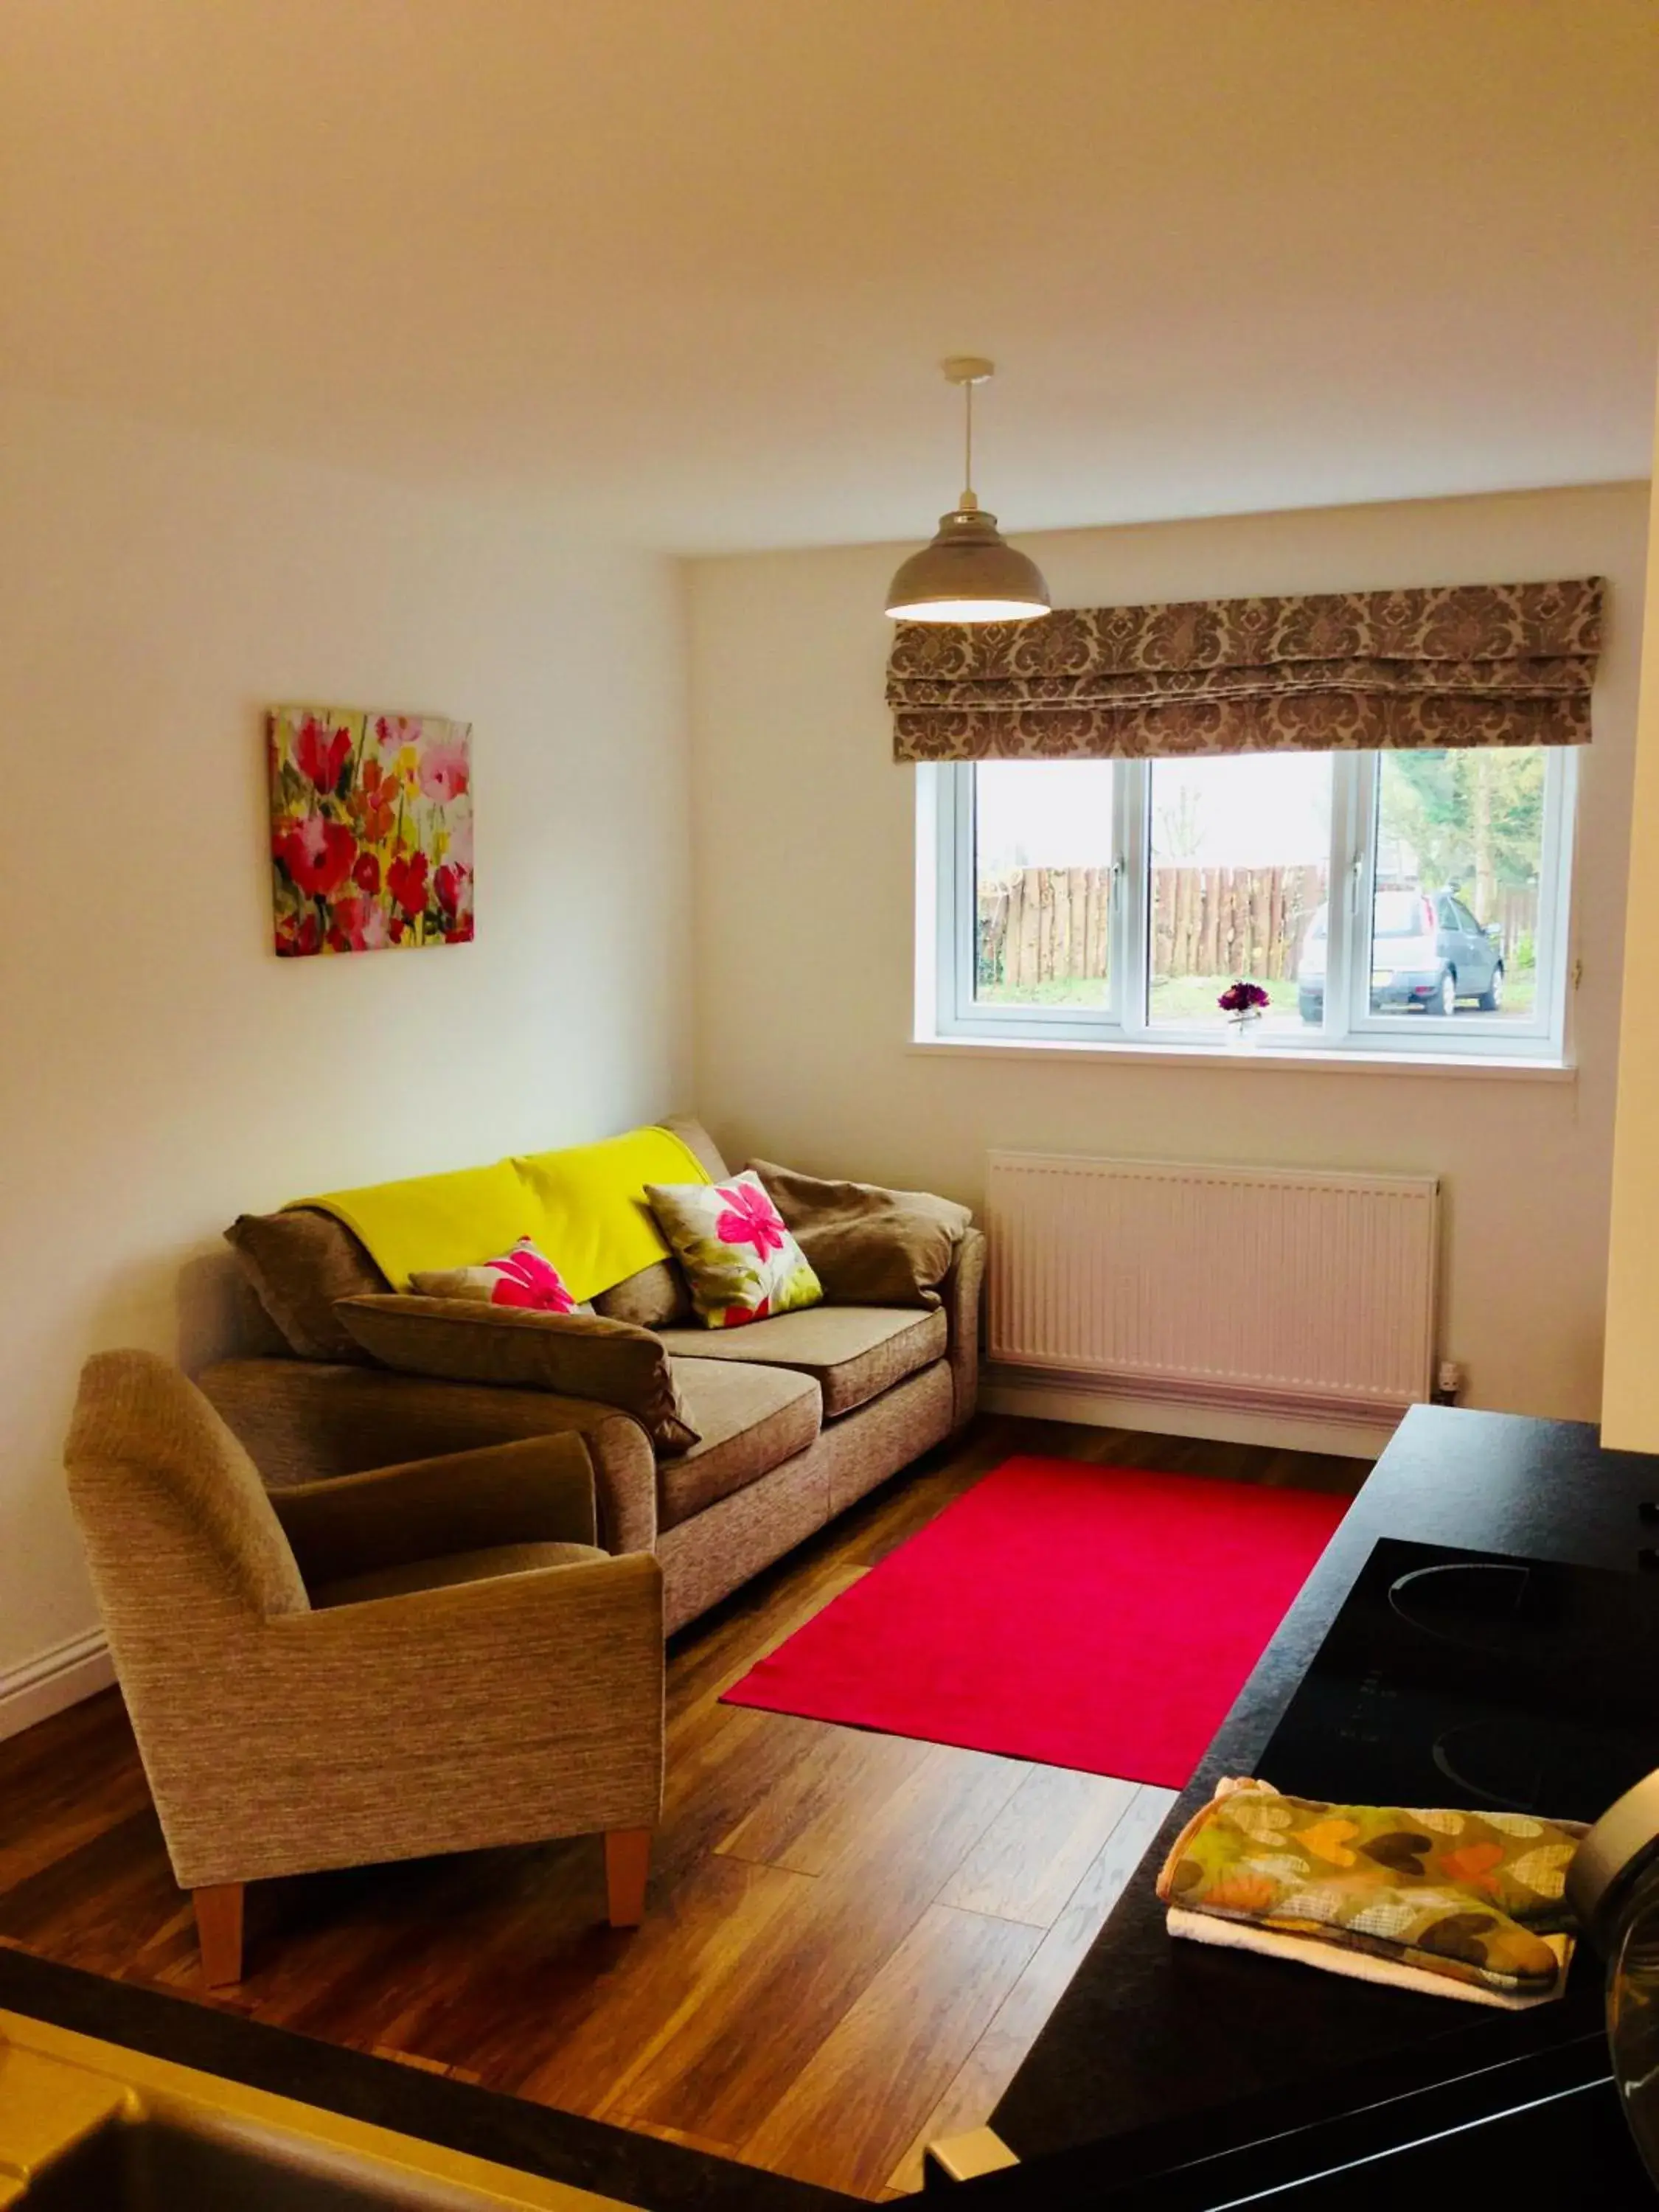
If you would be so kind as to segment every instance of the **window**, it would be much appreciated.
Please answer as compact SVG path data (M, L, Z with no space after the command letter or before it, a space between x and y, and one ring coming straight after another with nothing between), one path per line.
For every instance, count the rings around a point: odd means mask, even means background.
M1328 896L1333 803L1332 757L1288 753L1154 761L1150 765L1150 911L1147 1029L1224 1036L1228 1019L1216 1000L1235 975L1267 983L1271 1001L1263 1018L1263 1035L1301 1031L1294 995L1273 985L1287 974Z
M971 980L972 1001L979 1007L1105 1009L1109 1004L1115 838L1114 763L1086 761L1048 763L1049 774L1033 779L1025 763L986 763L974 771L974 944Z
M939 1034L1188 1046L1224 1042L1229 1029L1218 995L1236 977L1264 984L1270 1001L1257 1036L1262 1048L1559 1057L1563 1045L1568 863L1577 760L1571 747L1322 754L1291 752L1139 760L997 761L924 766L937 817L938 966L936 1025Z

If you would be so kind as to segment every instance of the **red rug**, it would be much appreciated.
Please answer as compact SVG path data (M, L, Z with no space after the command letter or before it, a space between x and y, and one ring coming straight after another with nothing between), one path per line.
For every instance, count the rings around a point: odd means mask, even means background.
M1027 1456L1006 1462L840 1595L726 1693L726 1701L1176 1788L1183 1786L1348 1504L1343 1497Z

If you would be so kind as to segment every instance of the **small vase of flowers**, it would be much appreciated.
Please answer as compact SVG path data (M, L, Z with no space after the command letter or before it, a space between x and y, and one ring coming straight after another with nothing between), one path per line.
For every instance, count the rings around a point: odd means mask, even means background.
M1270 1003L1269 994L1263 986L1241 979L1234 981L1218 995L1218 1005L1229 1017L1230 1042L1237 1046L1254 1045L1263 1012Z

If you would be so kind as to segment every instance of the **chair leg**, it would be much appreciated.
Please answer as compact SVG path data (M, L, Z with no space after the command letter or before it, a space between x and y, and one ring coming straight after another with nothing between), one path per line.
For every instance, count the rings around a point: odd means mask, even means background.
M652 1837L649 1828L607 1832L604 1838L609 1921L613 1928L636 1928L643 1920Z
M237 1983L242 1979L245 1884L238 1882L198 1888L191 1892L204 1981L210 1989Z

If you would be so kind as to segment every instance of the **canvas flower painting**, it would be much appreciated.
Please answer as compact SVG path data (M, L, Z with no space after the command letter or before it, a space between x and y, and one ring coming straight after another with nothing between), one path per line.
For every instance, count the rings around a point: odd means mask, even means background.
M268 726L276 951L283 957L466 942L473 937L473 863L470 726L430 716L400 716L357 710L283 706L270 711Z

